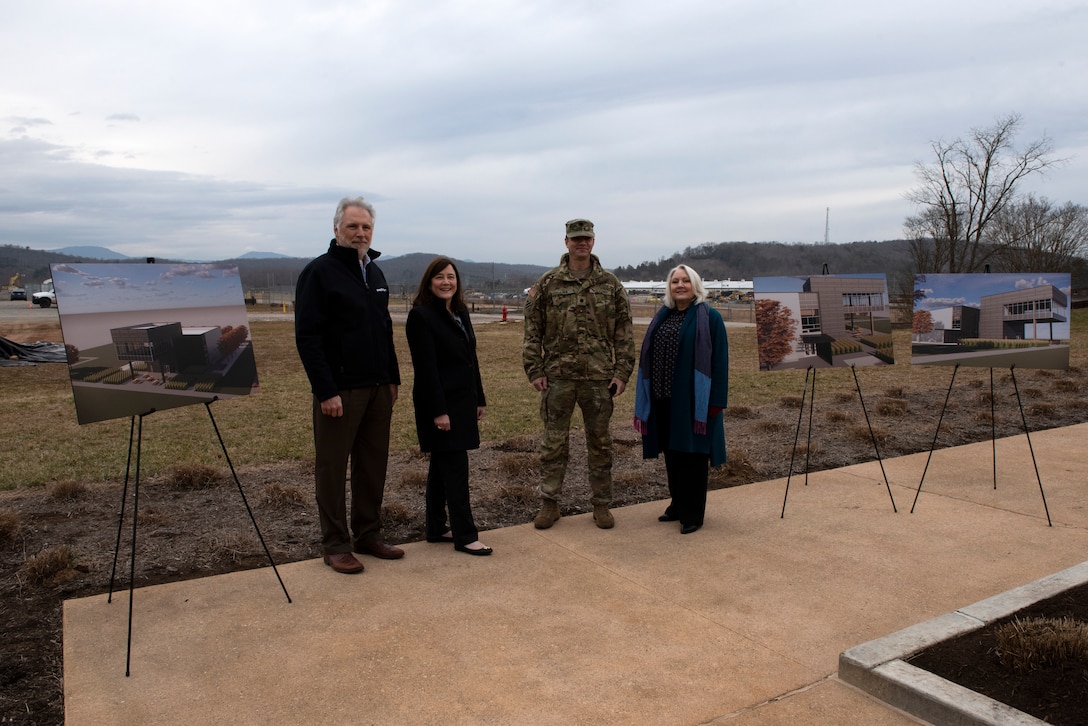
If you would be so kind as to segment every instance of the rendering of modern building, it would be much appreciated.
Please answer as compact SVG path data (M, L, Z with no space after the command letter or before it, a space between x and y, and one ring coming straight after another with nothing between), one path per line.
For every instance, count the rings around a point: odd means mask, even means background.
M1068 298L1061 290L1051 284L985 296L980 299L980 321L978 337L985 339L1053 339L1053 323L1063 323L1068 321ZM1039 329L1039 325L1047 325L1045 332Z
M213 366L221 357L217 346L222 331L218 326L198 327L182 327L180 322L166 323L147 323L111 329L111 336L118 360L143 362L165 374L169 371L178 372L192 367L207 368Z

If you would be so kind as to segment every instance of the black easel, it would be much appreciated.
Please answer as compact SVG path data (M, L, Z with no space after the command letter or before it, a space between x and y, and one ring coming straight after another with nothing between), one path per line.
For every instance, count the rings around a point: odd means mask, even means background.
M811 452L812 424L816 385L816 368L810 365L806 372L804 387L787 478L787 483L780 518L784 518L786 505L800 431L802 423L806 396L808 389L809 371L812 375L812 391L809 400L809 416L806 449L805 474L805 486L808 486L808 475ZM898 512L883 464L878 445L865 404L855 366L851 365L859 400L865 417L876 456L879 463L894 512ZM829 266L825 263L822 268L822 275L829 275Z
M1024 431L1026 437L1044 508L1046 515L1048 526L1053 526L1046 500L1025 414L1015 375L1015 363L1009 368ZM910 512L913 513L930 463L932 459L944 414L952 391L953 383L960 364L956 364L940 414L937 427L917 491ZM991 438L992 442L994 491L997 487L996 442L996 422L993 371L991 366L990 373Z
M144 417L154 413L156 409L138 415L140 427L136 427L137 415L131 418L128 458L120 508L117 536L109 586L107 602L111 603L116 573L129 479L132 468L133 451L135 446L134 500L132 514L132 532L130 557L128 622L126 657L126 678L130 675L132 632L133 598L135 575L135 562L138 516L140 464L142 444L142 425ZM239 493L259 539L288 602L292 602L269 550L264 540L233 465L211 410L211 403L219 399L215 397L211 400L204 403L221 448Z

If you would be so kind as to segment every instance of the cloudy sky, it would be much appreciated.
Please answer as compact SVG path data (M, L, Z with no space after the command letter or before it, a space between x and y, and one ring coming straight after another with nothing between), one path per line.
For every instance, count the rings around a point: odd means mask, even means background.
M554 264L562 252L563 221L585 216L597 223L597 252L607 266L638 263L709 241L822 242L828 208L832 242L901 238L916 161L929 161L931 141L955 139L1013 112L1023 116L1018 146L1048 135L1066 164L1025 189L1057 201L1088 204L1088 11L1086 3L1045 0L918 0L912 3L780 0L546 0L313 0L190 0L186 2L13 0L5 4L0 43L0 243L43 248L98 244L128 255L211 260L262 250L307 257L322 253L331 235L331 215L339 197L363 193L378 207L374 247L389 255L431 251L479 261Z

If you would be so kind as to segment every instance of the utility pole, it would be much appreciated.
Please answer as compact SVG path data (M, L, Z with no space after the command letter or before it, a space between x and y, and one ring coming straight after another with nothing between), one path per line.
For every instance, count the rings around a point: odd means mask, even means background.
M825 245L829 243L829 207L826 208L825 223L825 236L824 241Z

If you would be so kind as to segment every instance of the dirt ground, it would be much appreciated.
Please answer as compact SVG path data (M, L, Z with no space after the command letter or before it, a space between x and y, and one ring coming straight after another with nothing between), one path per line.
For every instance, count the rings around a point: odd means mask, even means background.
M58 724L63 722L61 608L63 600L106 592L112 578L122 492L120 482L60 482L43 489L0 492L0 626L4 635L0 648L0 723ZM135 583L138 587L268 565L230 471L188 469L141 481ZM239 482L273 558L278 564L320 556L313 494L311 460L239 468ZM471 456L473 509L481 531L530 522L538 507L536 437L529 436L486 444ZM758 407L729 409L725 418L730 464L712 472L712 489L787 476L801 399L790 398ZM866 394L866 404L881 456L889 457L929 450L946 390L892 390ZM1016 371L1031 430L1088 421L1085 373L1075 368L1068 371ZM857 398L846 397L815 417L808 466L812 471L875 459L874 446ZM427 460L416 451L391 456L384 511L385 537L396 544L423 538L423 492ZM643 461L639 440L628 423L615 422L615 507L667 498L663 461ZM949 407L937 446L950 446L990 439L989 405L977 405L983 395L981 383L960 395L970 403ZM561 508L564 515L589 511L583 437L576 431L571 442L572 460ZM127 589L131 522L124 522L114 591ZM1023 434L1016 403L1003 401L996 436ZM793 472L802 472L805 461L800 456L793 462ZM37 340L33 331L25 331L19 341Z

